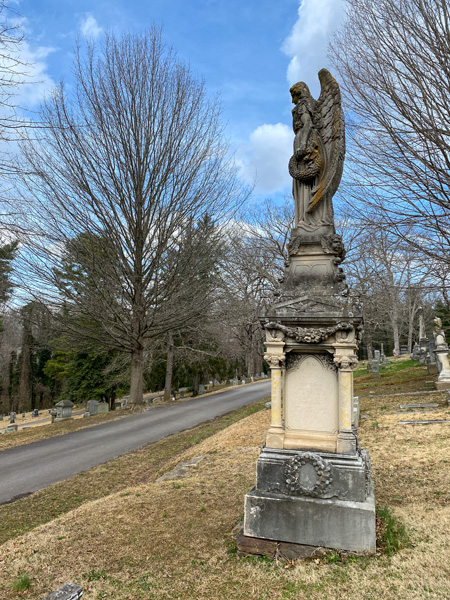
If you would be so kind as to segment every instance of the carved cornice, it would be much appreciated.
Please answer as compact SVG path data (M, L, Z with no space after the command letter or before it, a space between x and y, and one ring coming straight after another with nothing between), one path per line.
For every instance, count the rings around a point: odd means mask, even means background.
M287 337L291 338L300 343L318 343L330 337L339 331L349 331L353 329L353 324L341 322L333 326L329 327L314 328L290 327L285 326L277 322L270 322L265 325L266 329L278 330L284 333Z

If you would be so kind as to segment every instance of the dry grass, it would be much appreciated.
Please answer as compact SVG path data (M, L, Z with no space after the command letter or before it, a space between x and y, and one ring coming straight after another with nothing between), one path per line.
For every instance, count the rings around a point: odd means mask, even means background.
M186 450L176 460L186 460L200 454L206 455L189 477L174 481L138 485L84 504L67 514L0 546L2 600L21 598L40 599L66 581L79 582L85 589L83 599L133 600L140 599L203 599L264 600L274 599L349 600L414 600L450 598L449 528L450 524L450 475L447 467L450 454L450 425L404 426L396 424L402 416L393 414L400 403L397 398L390 401L366 398L361 409L371 416L360 425L361 443L370 450L376 485L377 504L386 506L405 523L414 545L389 558L380 556L339 564L308 562L286 565L259 559L239 559L232 550L231 530L242 517L244 495L254 484L255 462L270 419L267 411L258 412ZM29 590L17 594L9 585L23 573L28 573L31 583ZM442 403L435 415L448 417L448 408ZM166 465L167 471L177 461L170 461Z

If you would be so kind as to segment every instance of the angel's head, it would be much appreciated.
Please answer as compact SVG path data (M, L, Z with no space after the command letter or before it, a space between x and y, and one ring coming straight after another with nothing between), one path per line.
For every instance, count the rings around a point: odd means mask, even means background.
M308 86L303 82L298 82L291 87L290 90L293 104L298 104L299 101L303 99L309 99L311 95Z

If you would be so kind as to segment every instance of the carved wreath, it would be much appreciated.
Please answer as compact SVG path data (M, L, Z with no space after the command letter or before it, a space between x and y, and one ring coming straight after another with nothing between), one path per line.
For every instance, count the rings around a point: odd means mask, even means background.
M282 324L275 322L271 322L265 325L265 329L277 329L283 332L284 334L298 342L311 343L317 343L322 341L333 335L338 331L349 331L354 327L350 324L341 322L332 327L324 328L292 328L284 326Z
M333 481L330 465L321 458L318 454L305 452L298 454L286 461L284 469L286 478L285 481L288 492L292 495L302 495L316 497L323 496ZM301 470L307 463L313 466L317 476L316 481L312 487L300 484L300 475Z

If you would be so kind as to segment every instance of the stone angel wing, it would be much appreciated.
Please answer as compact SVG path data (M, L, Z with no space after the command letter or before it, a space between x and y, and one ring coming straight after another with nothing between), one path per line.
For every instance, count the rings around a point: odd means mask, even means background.
M319 182L314 188L310 204L307 213L312 212L317 204L322 201L326 203L331 200L339 185L342 175L345 152L345 126L344 117L341 105L341 96L338 84L328 70L322 68L318 75L321 86L321 94L315 105L315 119L322 145L321 153L323 161Z

